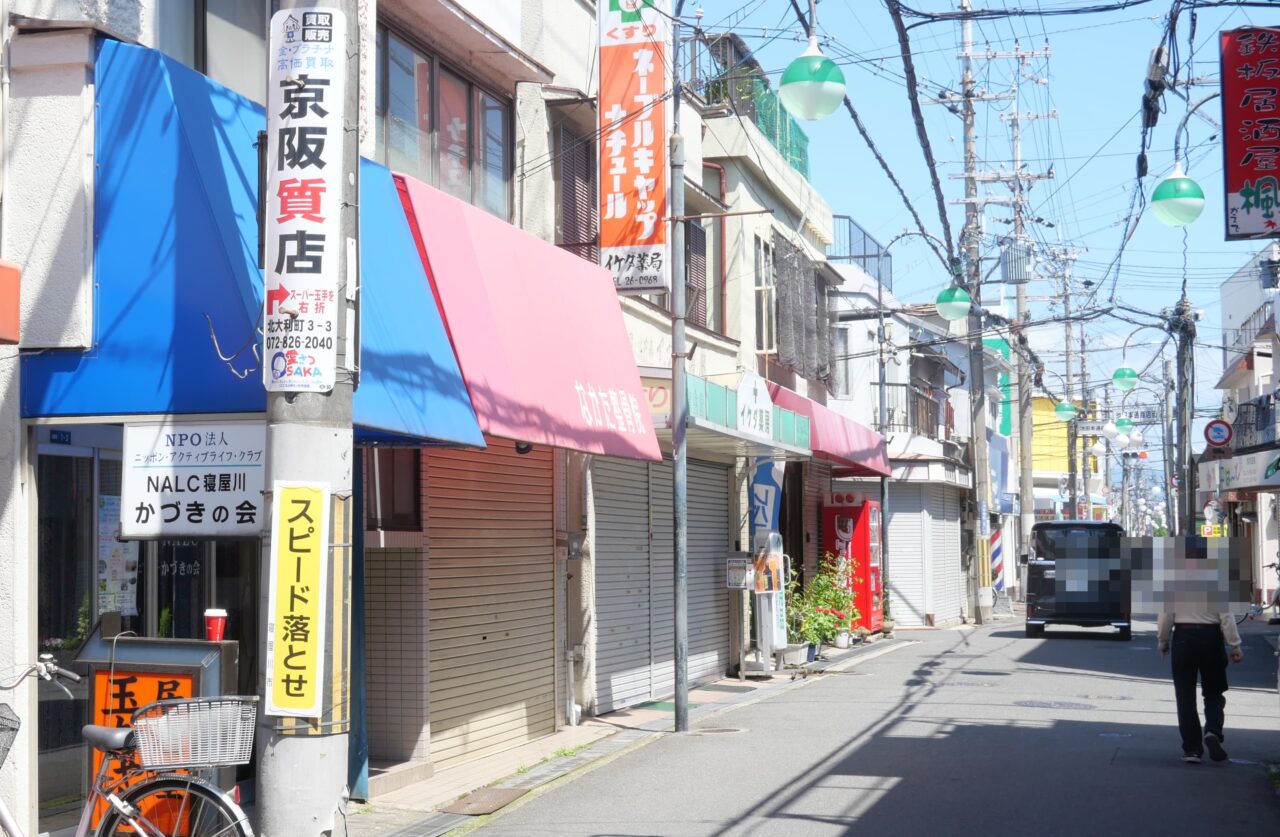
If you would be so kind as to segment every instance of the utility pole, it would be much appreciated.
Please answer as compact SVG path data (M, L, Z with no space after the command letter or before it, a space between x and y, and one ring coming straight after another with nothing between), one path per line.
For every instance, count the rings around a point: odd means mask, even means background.
M1184 292L1174 309L1171 325L1177 347L1177 398L1176 415L1177 439L1176 449L1179 497L1181 509L1181 531L1188 535L1195 533L1195 470L1192 462L1191 439L1191 430L1194 408L1194 343L1196 331L1191 305Z
M1065 391L1065 402L1074 405L1072 332L1071 311L1071 280L1069 270L1064 270L1062 277L1062 287L1064 311L1065 351L1064 371ZM1079 414L1067 423L1067 449L1069 512L1066 519L1072 520L1078 518L1078 494L1075 446Z
M688 682L688 634L687 621L688 595L687 434L688 410L686 375L686 358L685 218L685 163L683 141L680 131L682 68L680 53L682 30L680 19L685 0L677 0L672 21L672 100L673 104L670 179L672 293L672 406L674 574L674 732L687 732L689 727Z
M982 339L983 316L979 302L981 298L980 217L982 210L978 195L976 127L974 108L974 78L972 70L972 20L966 16L962 24L963 44L962 61L966 220L962 243L967 262L969 293L974 304L968 319L971 442L975 499L975 540L976 554L969 569L970 613L978 625L988 621L991 602L986 603L987 613L983 613L982 599L991 587L989 556L989 528L990 474L986 434L985 354ZM970 10L969 0L963 0L962 11Z
M1079 328L1079 352L1081 408L1077 418L1078 423L1090 418L1090 410L1091 404L1089 395L1088 382L1085 326L1082 321ZM1090 473L1087 457L1087 437L1079 431L1079 424L1077 424L1076 440L1078 451L1071 452L1077 456L1080 464L1079 472L1084 492L1083 503L1088 510L1084 519L1091 519L1093 506L1090 485Z
M1164 417L1161 435L1164 466L1166 524L1169 535L1176 535L1181 531L1178 520L1175 491L1173 487L1175 468L1170 429L1174 426L1173 403L1171 396L1174 390L1174 381L1173 362L1167 359L1163 363L1162 405Z
M307 168L307 177L320 177L325 189L320 211L333 227L323 226L306 235L319 243L324 269L312 282L332 282L336 294L327 316L266 310L267 325L334 334L334 358L320 357L318 384L291 387L275 377L273 354L263 353L267 382L266 508L280 507L266 519L260 575L262 611L259 654L265 669L259 680L264 704L257 733L256 832L311 837L345 835L348 765L350 596L353 463L352 400L358 366L358 334L355 330L358 280L359 149L357 139L360 87L358 56L360 29L356 0L281 1L279 38L298 37L284 25L290 10L301 20L302 40L320 46L333 44L338 71L282 76L268 65L268 201L265 275L269 286L308 288L307 272L291 264L284 228L275 226L276 207L271 205L283 180L299 173L288 159L285 131L308 131L328 146L327 169ZM305 636L284 633L275 611L294 615L293 588L274 591L273 582L294 575L293 558L302 577L319 583L296 592L312 594L315 618ZM283 705L305 688L304 698L315 702L299 709ZM273 329L264 327L266 348L274 354ZM325 119L324 127L289 128L319 119ZM299 519L316 522L310 530L293 526ZM272 19L271 38L277 38L277 21ZM294 543L302 544L319 544L315 552Z

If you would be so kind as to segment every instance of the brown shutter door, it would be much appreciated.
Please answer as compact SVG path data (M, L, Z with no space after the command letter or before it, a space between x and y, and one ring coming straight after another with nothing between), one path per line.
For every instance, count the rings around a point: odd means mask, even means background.
M598 214L593 143L574 133L562 122L556 129L559 172L559 186L560 246L588 261L598 262Z
M706 232L705 227L696 222L689 222L688 227L687 246L688 254L686 278L686 317L695 325L706 328L707 320L707 271Z
M485 451L433 451L428 454L429 708L432 759L437 770L506 749L555 732L553 456L551 449L539 446L528 454L518 455L510 441L488 438Z

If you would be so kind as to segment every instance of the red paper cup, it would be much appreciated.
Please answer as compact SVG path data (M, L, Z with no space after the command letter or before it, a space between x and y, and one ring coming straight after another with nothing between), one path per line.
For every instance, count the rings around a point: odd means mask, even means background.
M217 642L223 640L225 632L227 614L224 609L207 609L204 614L207 640Z

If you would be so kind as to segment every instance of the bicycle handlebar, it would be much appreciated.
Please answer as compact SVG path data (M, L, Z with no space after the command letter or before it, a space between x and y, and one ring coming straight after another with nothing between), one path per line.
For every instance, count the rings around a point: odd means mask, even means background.
M80 675L62 668L56 665L49 665L48 669L50 673L55 676L67 679L75 683L79 683L82 679Z

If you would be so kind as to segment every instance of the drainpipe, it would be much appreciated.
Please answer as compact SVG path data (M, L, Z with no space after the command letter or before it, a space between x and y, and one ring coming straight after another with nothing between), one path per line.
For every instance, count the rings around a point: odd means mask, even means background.
M727 250L727 232L726 228L727 218L721 216L718 220L720 242L719 247L720 299L719 313L721 334L727 334L727 264L726 260ZM718 171L720 188L719 197L721 204L725 205L727 194L727 181L725 167L716 163L704 161L702 167Z

